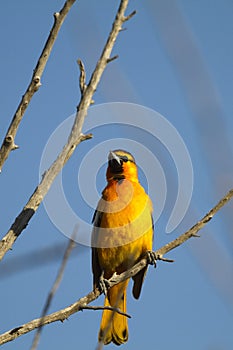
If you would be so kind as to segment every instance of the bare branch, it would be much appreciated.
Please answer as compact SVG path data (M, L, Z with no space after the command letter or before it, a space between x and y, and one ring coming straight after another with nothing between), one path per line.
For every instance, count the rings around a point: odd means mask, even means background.
M164 260L163 257L164 254L184 243L187 240L192 237L205 225L209 222L212 218L233 196L233 188L218 202L216 206L211 209L200 221L185 233L181 235L176 239L162 247L156 251L154 253L158 260ZM58 321L63 321L73 314L78 312L86 307L90 303L95 300L100 296L101 292L99 288L96 289L80 299L71 305L63 309L46 316L43 319L43 325ZM13 340L18 337L31 331L39 327L42 323L41 317L29 322L23 325L6 332L0 336L0 345ZM138 263L128 270L119 275L114 274L113 277L108 280L108 287L110 288L119 283L125 280L134 276L146 266L147 266L148 262L147 258L142 258Z
M76 244L74 240L72 239L76 234L75 230L73 236L71 239L70 239L64 254L61 265L58 272L57 276L52 287L50 291L42 312L41 321L41 323L36 332L31 348L31 350L36 350L38 346L39 342L39 338L40 338L43 326L43 320L51 304L53 298L60 284L63 277L64 271L68 260L72 251Z
M20 123L27 108L34 94L39 88L41 85L41 78L49 57L55 41L57 37L64 20L73 4L74 4L75 0L67 0L64 5L60 12L54 14L54 23L36 66L33 72L33 75L30 83L26 91L21 100L9 127L5 137L2 144L0 151L0 173L3 166L11 151L19 148L14 142L15 137Z
M83 141L82 127L89 107L91 103L93 94L96 90L102 75L107 65L107 61L110 57L114 44L119 33L123 22L124 22L124 14L128 4L128 0L121 0L121 2L110 33L100 58L98 61L90 80L89 84L88 84L77 108L77 112L73 126L67 142L63 149L54 162L44 174L40 183L37 187L27 203L7 233L0 242L0 261L12 246L18 237L28 224L30 220L38 208L53 182L56 177L66 162L70 157L79 143Z

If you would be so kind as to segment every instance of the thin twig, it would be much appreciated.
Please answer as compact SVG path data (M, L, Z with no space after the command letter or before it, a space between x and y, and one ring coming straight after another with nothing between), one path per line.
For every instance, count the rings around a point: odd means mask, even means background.
M86 88L77 107L77 111L74 123L67 142L60 153L57 158L47 171L43 174L42 179L27 203L12 225L10 229L0 242L0 260L2 259L8 250L12 248L13 244L21 233L26 227L34 214L36 212L44 197L46 195L54 180L66 162L70 157L79 143L86 139L90 138L90 135L83 135L82 130L83 124L89 107L91 103L93 94L96 90L102 75L108 62L107 62L111 55L112 50L125 18L124 16L129 0L121 0L121 2L105 46L94 70L89 83Z
M120 314L126 317L130 318L132 317L128 314L122 311L118 308L109 306L82 306L80 307L80 311L87 309L85 310L109 310Z
M8 129L0 150L0 173L3 166L11 151L20 147L15 144L15 137L20 123L24 115L25 111L29 104L34 94L39 88L41 85L41 78L49 57L55 41L57 37L64 20L73 4L74 4L75 0L67 0L64 5L60 12L54 13L54 23L44 47L38 61L36 66L33 72L32 78L27 89L20 102L14 116Z
M120 56L116 55L112 57L110 57L107 61L107 63L109 63L117 59L118 59L118 57Z
M134 10L134 11L124 18L124 22L128 21L129 20L135 15L136 15L136 10Z
M233 196L233 188L218 202L216 206L211 209L200 221L185 233L181 235L175 240L167 244L154 252L155 256L159 259L163 257L164 254L184 243L187 240L192 237L205 225L209 222L212 218L226 203L230 201ZM79 312L82 308L87 306L90 303L98 298L101 294L99 287L94 290L71 305L63 309L57 311L43 318L43 325L58 321L63 321L73 314ZM38 318L4 333L5 334L0 335L0 345L13 340L18 337L31 331L39 327L42 323L41 318ZM108 284L109 288L110 288L119 283L124 281L129 278L135 275L144 268L148 264L148 260L145 258L143 258L135 265L130 269L126 271L119 275L114 274L114 276L108 280Z
M52 287L49 293L41 315L41 323L37 330L31 348L31 350L36 350L38 346L43 326L43 320L48 311L49 308L51 304L53 298L60 284L63 277L64 271L70 255L72 251L76 244L74 240L72 239L76 234L75 230L74 233L69 241L62 260L61 265L58 271L56 278Z

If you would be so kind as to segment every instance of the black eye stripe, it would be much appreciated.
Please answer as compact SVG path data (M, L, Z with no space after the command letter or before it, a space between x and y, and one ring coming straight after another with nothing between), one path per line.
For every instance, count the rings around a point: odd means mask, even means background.
M129 160L127 156L120 156L120 158L123 162L127 162Z
M129 162L127 161L134 163L134 161L130 159L126 156L120 156L120 159L124 162Z

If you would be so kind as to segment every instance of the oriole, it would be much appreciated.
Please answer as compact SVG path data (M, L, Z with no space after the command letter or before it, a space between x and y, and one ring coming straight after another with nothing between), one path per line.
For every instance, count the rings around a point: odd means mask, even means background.
M107 178L107 185L102 193L102 197L99 202L93 218L94 227L92 234L92 267L94 288L99 285L101 276L105 279L109 279L115 273L119 274L128 269L138 262L146 252L152 250L153 236L152 202L139 182L137 168L134 157L130 153L123 150L116 150L110 152L108 159ZM128 340L128 331L127 318L119 313L107 310L103 311L99 334L99 341L108 344L112 342L119 346ZM126 311L126 291L129 280L123 282L108 289L104 305L115 307L125 313ZM133 296L137 299L139 298L143 281L146 273L147 268L145 268L133 277Z

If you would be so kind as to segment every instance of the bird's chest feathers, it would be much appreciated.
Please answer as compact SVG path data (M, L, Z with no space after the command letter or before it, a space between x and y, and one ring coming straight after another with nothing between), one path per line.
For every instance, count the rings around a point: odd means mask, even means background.
M139 183L133 183L125 179L124 181L114 182L114 185L109 186L103 191L103 195L100 204L100 208L103 213L103 217L102 226L109 227L116 227L123 226L127 224L136 218L141 213L143 208L147 205L148 200L148 196L146 195L144 190Z
M151 226L151 214L150 201L144 190L139 183L132 183L124 179L122 182L109 186L103 191L103 195L100 201L98 208L102 213L101 226L98 233L100 246L105 247L112 247L121 246L133 241L145 233Z

